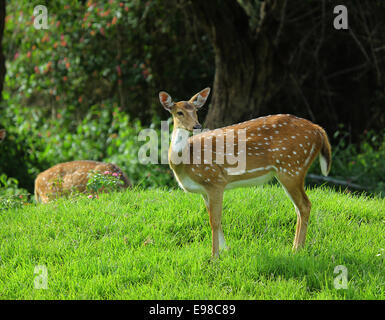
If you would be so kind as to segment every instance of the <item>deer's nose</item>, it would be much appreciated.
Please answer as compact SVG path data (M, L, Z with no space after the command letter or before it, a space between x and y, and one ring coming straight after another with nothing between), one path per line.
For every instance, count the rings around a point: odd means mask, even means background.
M202 129L202 128L201 124L195 124L193 127L193 129Z

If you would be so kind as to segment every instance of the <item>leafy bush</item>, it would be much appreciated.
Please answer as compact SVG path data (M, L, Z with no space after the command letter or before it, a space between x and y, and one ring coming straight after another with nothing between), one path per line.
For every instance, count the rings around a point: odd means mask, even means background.
M33 8L37 5L41 5L41 0L11 2L7 3L7 13L4 38L4 51L7 58L7 72L5 82L5 98L12 96L18 103L45 110L44 116L53 116L67 108L79 119L87 113L89 107L97 103L112 101L119 104L123 110L148 123L153 115L162 112L157 99L159 88L172 87L180 94L191 94L191 86L197 89L212 82L213 74L211 47L206 37L201 39L200 47L192 43L193 33L186 28L185 19L180 15L175 13L178 8L159 0L143 1L139 0L123 1L110 0L106 1L70 1L58 0L47 3L49 29L39 29L33 27Z
M34 180L38 173L58 163L81 159L102 161L115 163L126 173L133 184L140 184L144 187L171 186L175 183L168 165L148 164L142 165L138 158L138 151L142 144L137 138L140 131L144 129L139 120L133 120L115 104L108 105L104 104L93 106L81 121L77 124L73 122L71 111L66 109L57 114L56 118L45 119L41 116L44 111L31 109L18 105L10 99L9 107L4 113L3 124L7 129L8 135L1 145L2 151L0 155L0 170L7 173L20 181L21 186L32 192ZM160 121L154 117L152 128L158 131L159 136Z
M87 183L87 190L91 192L92 194L96 194L100 192L107 192L118 191L124 184L122 180L120 180L120 174L115 172L113 173L109 171L102 172L96 171L91 171L89 174L89 179Z
M363 190L378 193L385 195L385 132L380 133L376 133L372 131L366 131L362 138L361 144L355 145L350 143L350 135L341 124L340 129L334 133L334 137L339 143L332 147L332 165L330 175L335 178L343 180L349 183L353 183L361 186ZM312 166L311 171L320 174L320 170L317 161L316 164Z
M19 187L17 179L9 177L5 174L3 172L0 176L0 210L20 207L25 204L29 203L29 199L30 195L26 190Z
M190 94L193 86L197 90L211 82L213 74L212 51L207 37L199 38L200 46L195 45L197 34L185 27L185 17L174 13L178 9L161 0L144 1L94 1L59 0L47 3L49 29L33 29L33 8L42 2L34 1L16 1L7 3L7 14L4 34L3 49L7 59L7 72L4 85L3 100L0 106L0 127L7 127L8 137L1 145L0 171L17 179L22 187L32 192L34 179L38 173L60 162L82 159L110 161L115 163L125 171L133 183L139 183L145 187L171 185L176 185L166 165L140 165L137 155L140 144L137 140L137 136L143 125L153 124L156 129L160 121L156 114L166 114L159 104L157 93L160 89L172 87L174 92L184 97Z

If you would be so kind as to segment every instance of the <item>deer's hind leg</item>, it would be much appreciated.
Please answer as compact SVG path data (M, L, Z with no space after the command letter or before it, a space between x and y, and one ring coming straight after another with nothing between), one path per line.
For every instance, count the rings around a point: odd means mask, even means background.
M284 188L285 191L293 203L297 216L297 220L296 231L294 240L293 245L293 250L296 251L304 246L305 242L308 224L310 215L311 207L311 203L306 194L304 188L304 176L299 176L295 178L284 175L278 175L277 177L280 182Z

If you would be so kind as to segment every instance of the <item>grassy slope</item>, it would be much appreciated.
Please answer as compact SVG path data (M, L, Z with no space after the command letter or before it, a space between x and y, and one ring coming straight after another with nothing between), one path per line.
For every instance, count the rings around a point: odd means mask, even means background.
M296 255L291 252L296 220L292 204L279 186L265 186L261 188L252 188L229 191L225 194L223 226L226 239L230 249L222 254L219 260L211 261L211 234L206 210L200 196L176 191L153 190L149 191L138 190L120 194L104 195L98 200L59 201L48 205L30 206L23 209L0 212L0 299L380 299L385 299L385 200L339 194L327 189L315 189L307 191L313 204L306 248ZM336 290L333 285L334 269L338 265L347 266L349 282L347 290ZM34 290L34 269L35 265L45 265L48 270L48 290Z

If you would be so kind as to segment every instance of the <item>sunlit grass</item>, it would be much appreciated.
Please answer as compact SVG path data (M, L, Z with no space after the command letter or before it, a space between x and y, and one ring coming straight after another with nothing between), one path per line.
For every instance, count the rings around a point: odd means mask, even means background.
M45 205L29 205L22 209L2 211L0 215L0 299L385 299L385 199L343 194L320 188L307 191L313 204L306 246L301 252L293 255L291 248L295 229L296 217L292 204L280 187L272 185L259 188L238 189L226 192L224 202L223 227L229 250L224 252L218 260L211 260L211 234L207 212L200 196L176 190L129 190L125 192L103 195L98 199L61 200ZM348 272L348 289L334 288L334 267L344 265ZM47 289L34 289L34 267L44 265L48 272Z

